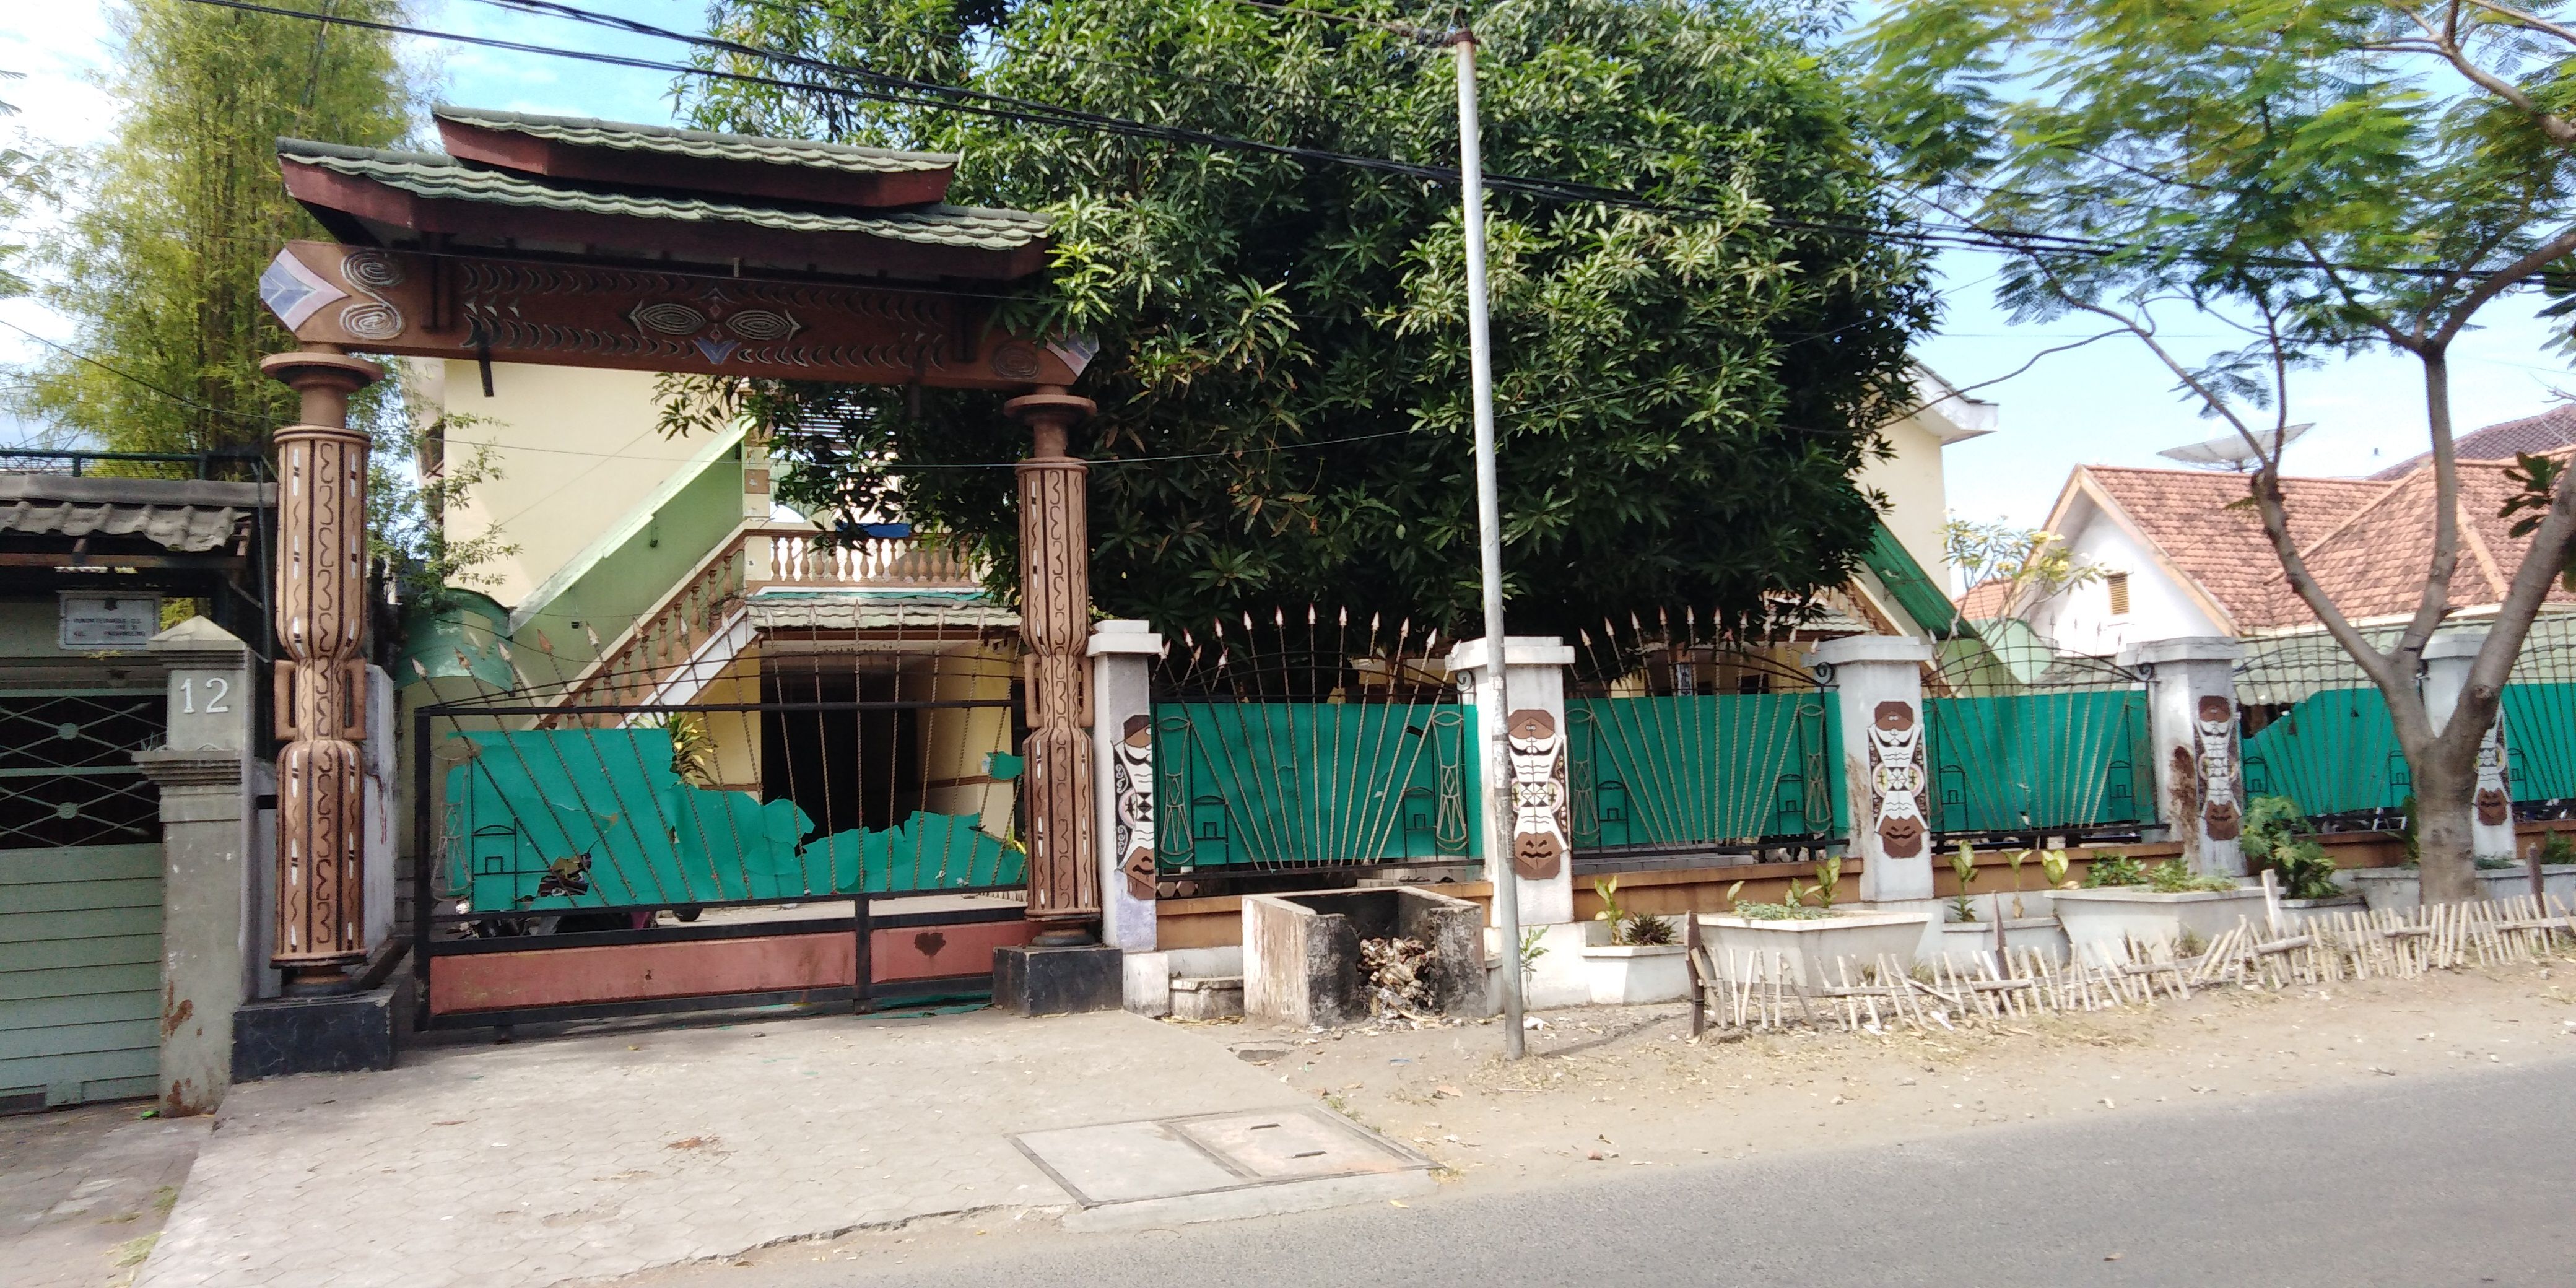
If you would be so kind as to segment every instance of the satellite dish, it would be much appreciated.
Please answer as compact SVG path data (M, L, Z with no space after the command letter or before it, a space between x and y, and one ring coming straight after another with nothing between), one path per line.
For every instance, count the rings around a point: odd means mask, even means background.
M2240 472L2252 469L2262 458L2241 434L2231 434L2194 444L2160 451L2157 455L2186 464L2216 467ZM2270 454L2277 457L2281 448L2301 437L2313 427L2313 423L2299 423L2282 427L2277 431L2257 431L2258 437L2270 435L2278 440L2269 444Z

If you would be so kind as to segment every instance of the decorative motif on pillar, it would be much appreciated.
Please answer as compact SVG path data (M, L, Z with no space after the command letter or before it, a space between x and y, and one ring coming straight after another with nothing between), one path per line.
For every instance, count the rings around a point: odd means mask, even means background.
M2489 827L2504 827L2512 821L2512 811L2507 748L2503 711L2499 709L2495 719L2482 738L2476 764L2474 806L2477 823Z
M262 369L302 395L301 422L275 433L279 495L276 607L280 651L275 680L275 714L283 746L277 758L278 797L275 964L292 992L313 992L346 986L346 969L364 960L362 843L364 771L359 743L365 736L365 551L368 438L346 427L346 399L384 374L376 365L335 352L307 351L269 356Z
M1044 386L1039 392L1011 400L1005 409L1027 422L1033 431L1033 454L1016 466L1020 517L1022 635L1026 646L1027 761L1028 913L1032 918L1067 922L1096 920L1100 910L1092 825L1093 789L1088 644L1091 620L1088 592L1087 464L1066 452L1070 428L1096 408L1092 401Z
M1885 855L1891 858L1914 858L1923 855L1929 826L1928 778L1923 765L1921 722L1913 703L1895 700L1879 702L1874 709L1868 749L1869 781L1873 827Z
M1157 896L1156 823L1156 796L1150 716L1140 714L1128 716L1114 749L1113 797L1115 804L1116 851L1129 896L1138 900L1153 900Z
M2235 749L2236 719L2233 703L2224 696L2205 694L2196 700L2194 732L2197 764L2191 779L2197 784L2200 814L2205 834L2214 841L2238 840L2242 830L2242 810L2239 800Z
M1541 881L1555 878L1570 847L1569 797L1563 735L1550 711L1530 707L1510 713L1506 727L1514 812L1511 860L1516 874L1524 880Z

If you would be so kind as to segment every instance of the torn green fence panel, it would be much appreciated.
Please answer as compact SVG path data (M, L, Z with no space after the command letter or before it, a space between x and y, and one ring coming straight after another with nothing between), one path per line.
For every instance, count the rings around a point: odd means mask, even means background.
M694 788L673 771L671 735L658 728L462 733L469 754L447 777L446 890L465 897L475 911L674 906L749 900L788 900L868 891L895 892L1014 885L1024 878L1024 853L980 828L980 818L916 812L893 829L847 831L814 840L815 820L790 800L761 801L751 793Z

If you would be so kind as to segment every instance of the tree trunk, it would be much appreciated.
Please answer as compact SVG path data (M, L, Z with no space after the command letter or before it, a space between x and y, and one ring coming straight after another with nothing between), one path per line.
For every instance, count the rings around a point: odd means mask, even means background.
M2427 904L2462 903L2476 897L2473 852L2473 800L2477 743L2434 738L2422 746L2406 748L2414 785L2422 901Z

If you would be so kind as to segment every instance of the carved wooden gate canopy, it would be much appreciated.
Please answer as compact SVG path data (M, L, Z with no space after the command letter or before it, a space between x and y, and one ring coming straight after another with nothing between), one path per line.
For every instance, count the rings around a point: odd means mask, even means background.
M263 297L301 344L264 365L304 394L302 423L281 431L281 728L278 964L300 990L333 989L363 953L354 781L360 723L365 437L346 428L345 397L382 373L347 352L690 373L1020 391L1007 409L1033 428L1035 451L1021 464L1024 625L1030 676L1029 913L1060 924L1097 920L1099 900L1091 839L1087 672L1082 659L1089 623L1083 465L1064 444L1092 404L1066 391L1092 356L1088 343L1016 336L993 325L1004 292L1045 265L1047 220L1033 213L945 204L959 157L445 107L435 113L445 153L390 151L282 138L278 154L286 187L337 240L288 244L261 278Z
M448 152L423 154L282 139L278 150L287 188L340 242L290 244L262 281L268 300L301 340L398 355L1003 390L1072 382L1087 357L1077 346L1031 342L989 328L997 291L1044 266L1046 219L1033 213L943 204L958 157L442 107L435 115Z

